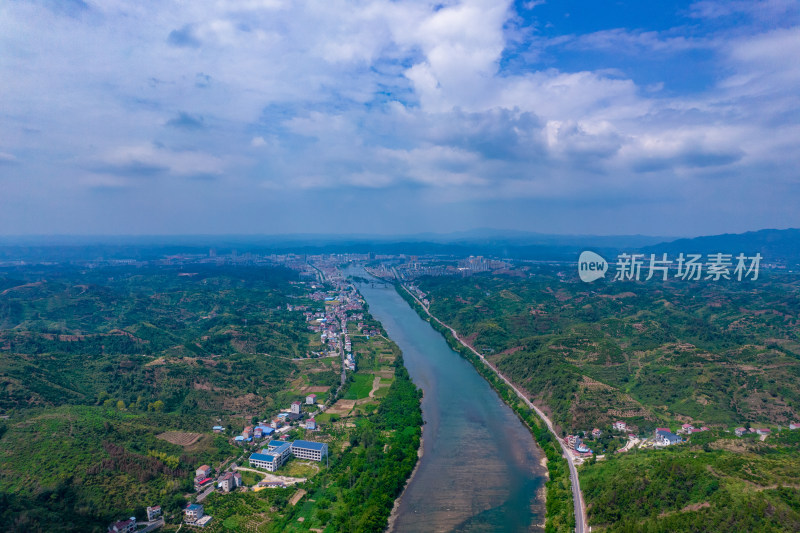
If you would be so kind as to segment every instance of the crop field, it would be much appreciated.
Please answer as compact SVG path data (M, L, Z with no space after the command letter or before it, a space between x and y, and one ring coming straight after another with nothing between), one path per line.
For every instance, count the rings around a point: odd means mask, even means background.
M172 444L187 447L197 443L203 435L199 433L169 431L157 435L157 438L164 440Z

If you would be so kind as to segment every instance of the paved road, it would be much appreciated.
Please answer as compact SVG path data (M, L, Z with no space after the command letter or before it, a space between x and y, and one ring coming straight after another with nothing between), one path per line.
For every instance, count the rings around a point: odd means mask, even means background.
M534 409L538 416L544 420L548 428L562 447L563 454L568 462L573 495L576 526L576 533L587 533L587 522L585 505L580 487L578 474L572 453L562 439L558 436L552 423L545 413L532 403L529 399L480 353L462 339L454 329L441 321L428 310L414 294L403 286L404 290L410 294L432 319L449 330L458 341L480 358L482 362L495 372L530 408Z
M198 502L198 503L203 501L210 493L214 491L215 487L216 486L212 483L213 484L204 491L204 492L199 495L198 496L196 501Z

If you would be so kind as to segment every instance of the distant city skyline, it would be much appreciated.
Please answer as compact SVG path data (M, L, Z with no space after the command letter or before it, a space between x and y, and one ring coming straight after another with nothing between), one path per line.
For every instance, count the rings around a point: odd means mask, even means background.
M698 236L800 226L800 0L631 2L453 0L440 2L375 0L314 2L274 0L155 2L75 0L14 0L0 7L0 235L395 234L445 233L484 228L562 234Z

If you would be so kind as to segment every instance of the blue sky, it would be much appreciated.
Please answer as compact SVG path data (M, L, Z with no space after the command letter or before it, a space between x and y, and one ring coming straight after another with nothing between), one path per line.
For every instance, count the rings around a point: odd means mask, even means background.
M408 233L490 227L561 233L694 235L800 226L800 2L790 0L669 2L497 1L315 1L251 0L177 1L8 0L0 6L0 234Z

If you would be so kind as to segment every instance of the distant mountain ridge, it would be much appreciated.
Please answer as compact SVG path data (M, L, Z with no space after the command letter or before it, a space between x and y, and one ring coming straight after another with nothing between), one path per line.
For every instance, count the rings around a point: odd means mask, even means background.
M727 234L680 239L641 235L564 235L484 228L450 233L423 233L408 235L326 234L247 235L103 236L0 236L0 261L66 261L103 259L150 259L176 254L207 254L212 247L220 256L231 252L316 254L325 253L359 253L462 256L477 255L529 260L574 261L582 250L589 249L605 255L613 255L621 251L645 253L744 253L750 255L761 252L765 262L775 262L791 265L800 264L800 229L769 229L737 234Z
M644 253L667 253L671 255L682 253L699 253L703 254L716 253L744 254L750 256L760 252L765 263L783 263L791 266L800 264L800 229L768 229L737 234L727 234L675 240L644 247L640 250Z

